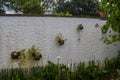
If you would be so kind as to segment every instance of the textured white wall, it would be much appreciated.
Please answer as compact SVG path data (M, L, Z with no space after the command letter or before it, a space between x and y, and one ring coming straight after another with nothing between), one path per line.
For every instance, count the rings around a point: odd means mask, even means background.
M102 41L98 40L100 39L102 35L101 34L100 28L95 28L95 24L97 23L101 26L105 24L105 21L103 20L87 18L70 18L50 17L0 17L0 68L11 67L10 53L13 51L18 50L20 50L26 48L26 49L32 47L30 46L34 45L39 48L43 56L43 63L45 64L47 60L57 62L57 56L60 56L61 58L60 62L67 64L71 63L72 62L77 63L81 61L87 61L91 60L95 58L97 60L103 60L107 57L112 57L117 55L117 50L120 49L120 46L117 42L116 46L110 45L105 45ZM60 33L61 33L64 38L67 39L67 40L63 46L58 46L56 43L55 38L59 32ZM83 24L84 28L79 34L76 29L79 24ZM13 61L12 66L18 66L18 62L20 61ZM36 63L38 65L40 65L42 61L41 60ZM78 39L80 36L80 41L78 41Z

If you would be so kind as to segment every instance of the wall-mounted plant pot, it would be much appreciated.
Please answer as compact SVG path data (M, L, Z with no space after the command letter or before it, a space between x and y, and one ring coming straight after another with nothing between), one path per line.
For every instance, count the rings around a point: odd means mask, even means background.
M65 40L59 39L61 40L58 40L59 45L64 45Z
M60 33L55 37L57 38L55 38L58 45L64 45L65 41L65 39L63 38L61 33Z
M32 47L28 49L28 52L31 57L35 59L33 60L39 60L43 57L42 56L41 54L35 46L32 46Z
M82 24L80 24L79 26L78 24L77 31L83 30L82 29L84 28Z
M31 56L33 56L35 60L39 60L43 57L42 56L40 52L36 52Z
M11 51L11 58L14 59L18 59L20 55L20 52L13 51L12 53Z

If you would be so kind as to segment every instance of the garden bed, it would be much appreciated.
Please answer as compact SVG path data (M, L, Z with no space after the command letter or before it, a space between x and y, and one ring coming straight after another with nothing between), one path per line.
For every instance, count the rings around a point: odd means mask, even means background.
M107 58L104 62L104 66L100 66L100 64L99 63L95 63L95 61L89 61L88 65L86 66L84 62L80 62L79 64L71 64L69 65L59 64L59 61L58 64L54 64L53 62L49 61L48 60L48 64L44 67L38 67L26 68L22 68L6 69L2 69L0 72L0 80L120 80L120 56L119 54L116 58L108 59Z

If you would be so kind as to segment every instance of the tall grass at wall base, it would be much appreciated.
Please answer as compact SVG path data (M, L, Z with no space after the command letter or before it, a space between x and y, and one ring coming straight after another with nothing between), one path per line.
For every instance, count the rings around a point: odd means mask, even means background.
M70 64L70 66L69 66L62 64L54 64L53 62L49 61L48 60L48 64L44 67L39 67L41 66L29 68L17 68L11 69L13 68L9 69L10 68L6 69L1 69L0 72L0 80L120 80L120 55L119 55L115 58L109 59L105 59L104 64L105 65L101 66L100 65L95 63L95 61L89 61L89 62L87 65L83 62L78 63L80 64Z

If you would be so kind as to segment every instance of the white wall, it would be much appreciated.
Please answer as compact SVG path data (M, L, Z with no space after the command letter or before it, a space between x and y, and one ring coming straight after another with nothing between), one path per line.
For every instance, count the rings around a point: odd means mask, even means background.
M7 67L13 67L18 66L19 61L20 60L11 62L10 54L11 52L16 50L18 51L25 48L29 48L33 45L34 45L39 48L43 56L43 59L37 62L36 63L35 61L36 65L41 65L42 60L44 64L45 64L47 60L57 62L57 56L60 56L61 58L60 62L63 63L68 64L72 62L77 63L81 61L87 61L91 60L95 58L97 60L103 60L107 57L112 57L117 55L117 50L120 49L120 46L117 42L116 46L110 45L105 45L102 41L98 40L102 37L100 28L95 28L95 24L98 23L101 27L104 23L105 24L106 21L97 19L85 18L70 18L50 17L0 17L0 68ZM56 43L55 38L59 32L60 33L61 33L64 38L67 39L67 40L63 46L58 46ZM84 28L79 34L76 29L79 24L83 24ZM80 41L78 41L78 39L80 36Z

